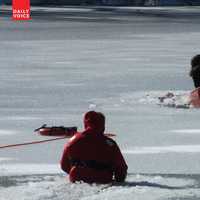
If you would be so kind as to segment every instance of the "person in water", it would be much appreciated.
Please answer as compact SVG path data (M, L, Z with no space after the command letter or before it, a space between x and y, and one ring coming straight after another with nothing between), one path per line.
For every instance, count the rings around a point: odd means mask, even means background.
M69 174L69 178L71 182L81 181L89 183L110 183L114 181L119 182L124 182L126 177L128 168L126 163L120 150L116 142L112 139L104 135L105 125L105 117L101 112L90 111L85 114L84 119L84 124L85 130L80 133L76 133L65 146L63 154L60 162L62 170Z
M191 65L190 76L192 77L194 84L195 88L196 88L200 87L200 53L199 55L195 55L191 60Z

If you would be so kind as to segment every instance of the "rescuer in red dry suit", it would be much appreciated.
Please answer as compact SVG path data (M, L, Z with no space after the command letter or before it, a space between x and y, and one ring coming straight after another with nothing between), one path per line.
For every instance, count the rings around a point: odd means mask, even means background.
M98 112L90 111L85 114L84 119L84 123L85 129L83 132L75 134L66 145L61 159L61 169L68 173L71 182L79 181L83 181L89 183L109 183L113 181L119 182L123 182L125 180L127 173L127 166L118 146L114 140L104 135L105 123L105 118L103 114Z

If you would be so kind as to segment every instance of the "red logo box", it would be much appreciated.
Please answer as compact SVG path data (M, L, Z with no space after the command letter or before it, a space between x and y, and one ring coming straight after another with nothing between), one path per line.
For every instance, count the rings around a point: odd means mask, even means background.
M15 20L28 20L32 19L30 17L30 0L12 0L12 19Z

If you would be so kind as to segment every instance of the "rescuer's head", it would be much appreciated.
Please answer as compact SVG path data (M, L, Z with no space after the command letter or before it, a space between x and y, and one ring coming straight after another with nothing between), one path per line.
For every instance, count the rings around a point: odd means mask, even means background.
M84 123L85 129L90 128L95 129L101 132L103 132L105 129L105 116L100 112L91 111L87 112L84 116Z

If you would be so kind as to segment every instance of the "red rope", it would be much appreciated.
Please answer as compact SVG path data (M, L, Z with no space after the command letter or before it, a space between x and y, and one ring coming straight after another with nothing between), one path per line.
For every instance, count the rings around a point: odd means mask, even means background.
M7 148L15 147L29 145L43 143L51 141L59 140L67 138L70 138L67 136L63 136L65 137L58 137L53 139L39 140L30 142L20 143L14 144L4 145L0 146L0 149Z
M28 142L13 144L4 145L0 146L0 149L15 147L22 146L37 144L42 143L53 141L58 140L69 138L69 136L65 136L63 137L59 137L52 139L40 140ZM109 133L104 134L109 137L113 137L117 135L110 133Z

